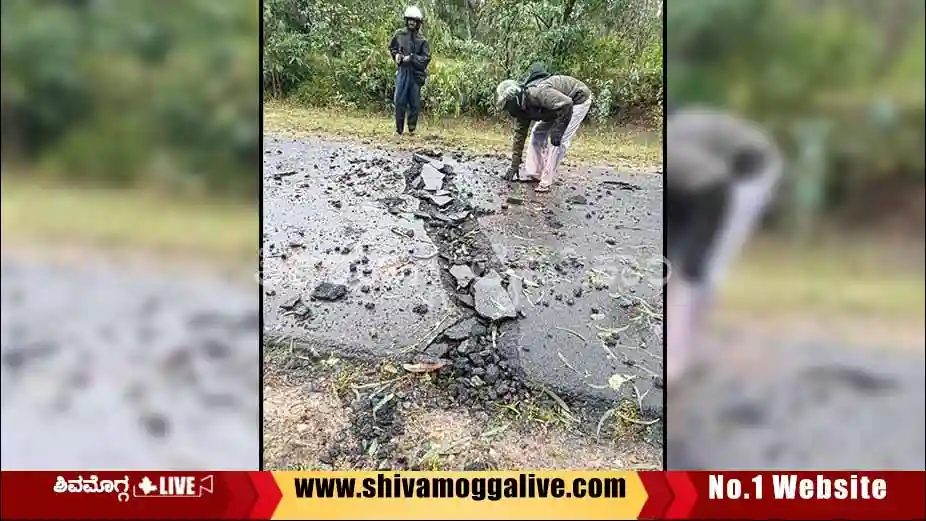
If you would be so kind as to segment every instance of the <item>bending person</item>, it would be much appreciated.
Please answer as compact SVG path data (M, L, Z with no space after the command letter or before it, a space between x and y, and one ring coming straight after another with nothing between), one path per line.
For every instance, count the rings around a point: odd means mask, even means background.
M499 110L503 110L516 120L512 151L511 164L506 175L507 180L537 181L536 192L548 192L551 188L558 169L580 125L585 118L591 106L592 96L590 89L578 79L563 75L548 76L541 66L531 74L526 84L520 84L513 80L506 80L500 83L496 90L496 105ZM530 145L524 172L520 172L524 146L530 129Z

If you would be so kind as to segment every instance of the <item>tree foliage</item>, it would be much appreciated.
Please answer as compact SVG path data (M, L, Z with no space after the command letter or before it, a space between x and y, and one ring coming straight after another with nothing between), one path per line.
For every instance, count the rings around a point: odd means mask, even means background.
M863 0L673 0L667 3L667 92L670 103L704 102L729 106L769 124L793 156L801 144L794 134L795 124L812 119L827 122L832 130L827 143L829 174L824 177L831 204L866 199L872 187L893 184L904 191L913 183L923 183L924 97L924 3L913 0L874 2ZM804 175L797 164L790 172L795 178Z
M254 170L259 163L260 104L258 94L259 10L254 2L242 0L208 0L166 3L143 0L2 0L2 103L4 159L38 161L44 171L74 179L85 179L120 185L152 183L192 189L255 195L259 186Z
M435 116L490 115L495 85L504 78L523 79L532 61L542 60L551 71L573 75L585 81L596 93L594 115L598 119L644 116L654 121L661 117L662 89L662 32L661 3L657 0L547 0L524 2L517 0L425 0L419 3L426 16L423 33L428 37L433 57L428 81L423 91L425 110ZM267 96L290 96L307 105L389 110L395 69L388 56L387 45L392 33L402 25L401 15L406 3L395 0L345 0L337 3L308 0L266 0L263 13L265 40L263 82Z

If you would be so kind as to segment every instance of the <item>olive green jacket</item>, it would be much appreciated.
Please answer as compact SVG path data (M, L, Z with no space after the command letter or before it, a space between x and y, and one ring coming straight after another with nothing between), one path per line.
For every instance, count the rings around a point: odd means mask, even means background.
M536 121L548 122L552 125L550 132L550 142L558 145L572 117L573 107L591 100L591 91L584 83L573 77L562 75L554 75L542 79L533 84L528 84L525 89L519 113L514 115L516 120L512 151L512 167L519 167L522 161L524 145L532 123Z

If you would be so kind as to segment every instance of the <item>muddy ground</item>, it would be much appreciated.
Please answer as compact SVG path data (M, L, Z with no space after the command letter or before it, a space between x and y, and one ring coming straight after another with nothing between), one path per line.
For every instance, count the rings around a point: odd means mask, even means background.
M661 304L661 178L653 172L623 173L607 169L570 169L552 194L534 194L527 185L500 180L507 159L422 147L398 151L372 145L314 139L264 138L264 318L267 337L300 353L295 360L310 359L316 370L296 384L284 362L266 365L267 464L274 466L319 465L403 468L420 464L421 458L401 447L401 436L424 437L447 422L460 426L450 437L464 439L500 428L506 410L518 419L503 429L515 441L559 436L570 454L596 454L583 463L573 458L558 464L554 456L526 447L490 457L475 447L451 465L515 465L516 451L536 457L538 466L591 466L658 465L661 458L662 400ZM335 440L334 453L348 453L346 461L313 462L294 456L287 442L329 446L332 440L288 441L297 422L280 422L270 412L309 396L342 413L341 425L354 432L351 451ZM328 358L366 376L357 393L331 395L305 388L304 380L334 378ZM397 419L380 426L383 410L371 411L380 400ZM316 425L304 404L293 403L306 426ZM383 390L372 383L399 378ZM399 371L387 379L382 364Z
M229 282L201 270L163 273L151 265L126 266L123 262L108 262L96 257L65 260L33 252L26 253L4 246L2 269L2 302L0 370L2 377L2 459L3 469L251 469L259 465L259 320L256 286Z

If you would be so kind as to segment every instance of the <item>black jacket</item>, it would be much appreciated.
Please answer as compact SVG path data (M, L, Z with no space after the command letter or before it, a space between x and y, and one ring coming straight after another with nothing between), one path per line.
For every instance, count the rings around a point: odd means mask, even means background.
M411 56L410 62L405 63L401 63L399 67L412 67L416 83L422 85L425 83L427 75L427 68L430 62L430 54L428 41L418 30L412 31L406 28L396 31L389 44L390 56L394 59L395 55L399 54L403 56Z

